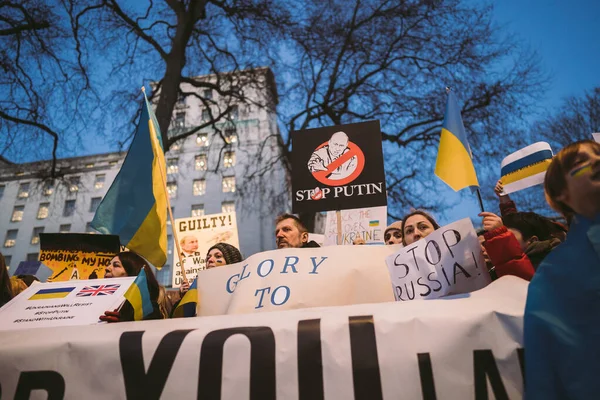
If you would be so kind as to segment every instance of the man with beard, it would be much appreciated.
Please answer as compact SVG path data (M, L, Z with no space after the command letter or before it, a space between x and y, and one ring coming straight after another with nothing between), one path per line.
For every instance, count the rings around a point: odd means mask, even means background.
M300 220L299 218L291 214L282 214L276 220L276 228L275 232L277 249L288 248L320 247L315 241L308 241L308 230Z

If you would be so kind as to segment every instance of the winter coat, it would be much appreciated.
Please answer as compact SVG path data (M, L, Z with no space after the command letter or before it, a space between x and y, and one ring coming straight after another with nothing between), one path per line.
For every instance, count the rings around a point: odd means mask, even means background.
M597 399L600 392L600 380L598 376L600 369L600 214L592 220L576 215L572 223L566 241L557 247L543 260L529 286L524 321L525 360L526 372L526 400L580 399Z
M301 248L315 248L322 247L319 244L312 240L302 245Z
M483 244L492 264L495 268L498 278L507 275L512 275L530 281L535 271L533 266L527 255L523 252L519 243L513 234L504 226L502 226L484 234L485 241Z

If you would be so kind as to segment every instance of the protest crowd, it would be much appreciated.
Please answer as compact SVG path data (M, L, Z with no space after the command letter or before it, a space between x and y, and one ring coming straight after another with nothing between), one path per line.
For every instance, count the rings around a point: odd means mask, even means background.
M600 322L597 318L599 309L600 265L600 143L590 140L573 143L558 152L549 163L543 183L547 204L564 218L559 221L520 209L505 191L502 179L492 188L481 188L495 192L499 199L500 215L484 211L479 214L481 221L477 236L491 281L508 276L516 277L529 283L524 319L524 334L526 387L525 392L528 399L552 399L557 398L592 399L600 392L600 380L596 378L600 365ZM181 317L195 317L207 299L198 302L197 282L184 279L177 294L169 293L158 282L146 258L132 250L117 253L105 268L104 278L143 277L143 285L136 280L132 285L139 294L126 297L120 308L106 310L98 319L110 324L127 321L167 319ZM407 248L439 230L441 226L427 210L412 210L400 220L392 222L385 230L382 242L398 249ZM274 238L277 249L319 248L319 244L309 238L309 230L295 214L273 216L276 224ZM26 275L9 277L3 256L0 255L0 308L34 283L35 277ZM237 247L225 242L219 242L210 247L205 255L207 271L243 262L244 258ZM325 146L311 156L312 173L327 172L327 165L345 153L342 149L332 157ZM181 238L183 258L197 256L197 243L192 247L186 238ZM336 133L330 138L344 143L330 142L344 150L348 143L348 136ZM355 168L360 158L353 158L338 168ZM152 306L141 314L137 310L148 304ZM354 239L354 245L365 245L365 240ZM332 158L325 161L319 158L320 154ZM149 246L160 247L156 242Z

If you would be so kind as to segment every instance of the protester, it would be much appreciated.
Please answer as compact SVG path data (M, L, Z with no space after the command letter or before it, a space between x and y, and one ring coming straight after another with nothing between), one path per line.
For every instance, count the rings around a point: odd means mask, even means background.
M386 245L398 244L402 244L402 237L403 239L402 230L402 221L395 221L387 227L384 233L384 241Z
M534 268L531 262L523 250L521 245L513 233L504 224L502 218L491 212L483 212L478 215L483 217L483 229L486 231L483 236L484 240L483 244L485 251L483 256L487 255L498 278L507 275L517 276L528 281L534 276Z
M366 243L365 239L359 236L358 236L353 240L352 244L355 245L365 245Z
M16 276L14 276L10 278L10 280L13 297L15 297L28 288L27 284Z
M4 256L0 252L0 307L9 302L13 298L13 294L10 280Z
M600 380L597 375L600 370L600 250L600 144L590 140L577 142L567 146L556 155L547 170L544 183L545 196L551 207L562 214L571 223L566 241L555 249L542 261L529 285L524 321L526 396L527 400L578 399L594 399L600 392Z
M308 241L308 230L304 225L299 218L291 214L282 214L276 218L276 228L275 232L277 249L286 248L307 248L321 247L314 241Z
M492 279L492 280L496 280L498 277L496 272L495 267L491 261L491 260L484 245L485 239L484 235L487 231L483 228L477 230L478 239L485 263L488 270Z
M420 210L414 210L402 219L402 226L403 242L404 246L411 244L427 236L441 227L439 225L434 218L424 211Z
M167 318L168 314L166 311L167 307L166 303L166 296L160 296L160 286L146 260L136 253L131 251L119 252L111 261L105 270L105 278L112 278L132 276L137 276L143 268L145 270L148 289L154 311L143 320L160 319ZM112 311L105 311L105 315L100 316L100 320L108 322L134 321L134 309L127 299L120 309Z

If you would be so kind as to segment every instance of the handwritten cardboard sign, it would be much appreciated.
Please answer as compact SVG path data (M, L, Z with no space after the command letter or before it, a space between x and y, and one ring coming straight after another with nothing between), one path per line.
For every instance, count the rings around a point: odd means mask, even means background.
M206 268L206 256L208 251L214 244L222 242L227 243L239 248L239 243L236 218L236 212L213 214L200 217L196 217L176 219L174 228L177 234L182 252L181 257L184 263L187 277L190 283L196 278L198 272ZM173 279L172 283L173 287L179 287L183 281L179 260L175 252L173 263L174 267Z
M53 274L48 278L48 282L100 278L104 277L105 268L119 251L120 247L119 237L115 235L83 234L76 233L41 233L40 238L40 248L39 261L51 269Z
M406 301L418 299L431 299L453 294L466 293L480 289L490 283L491 279L485 264L476 233L470 219L466 218L440 228L426 237L401 249L386 259L393 286L396 301Z
M387 206L378 207L344 210L341 211L342 230L342 241L338 243L337 215L335 211L328 211L325 226L325 245L352 245L355 239L360 238L364 240L366 244L383 244L387 218Z

